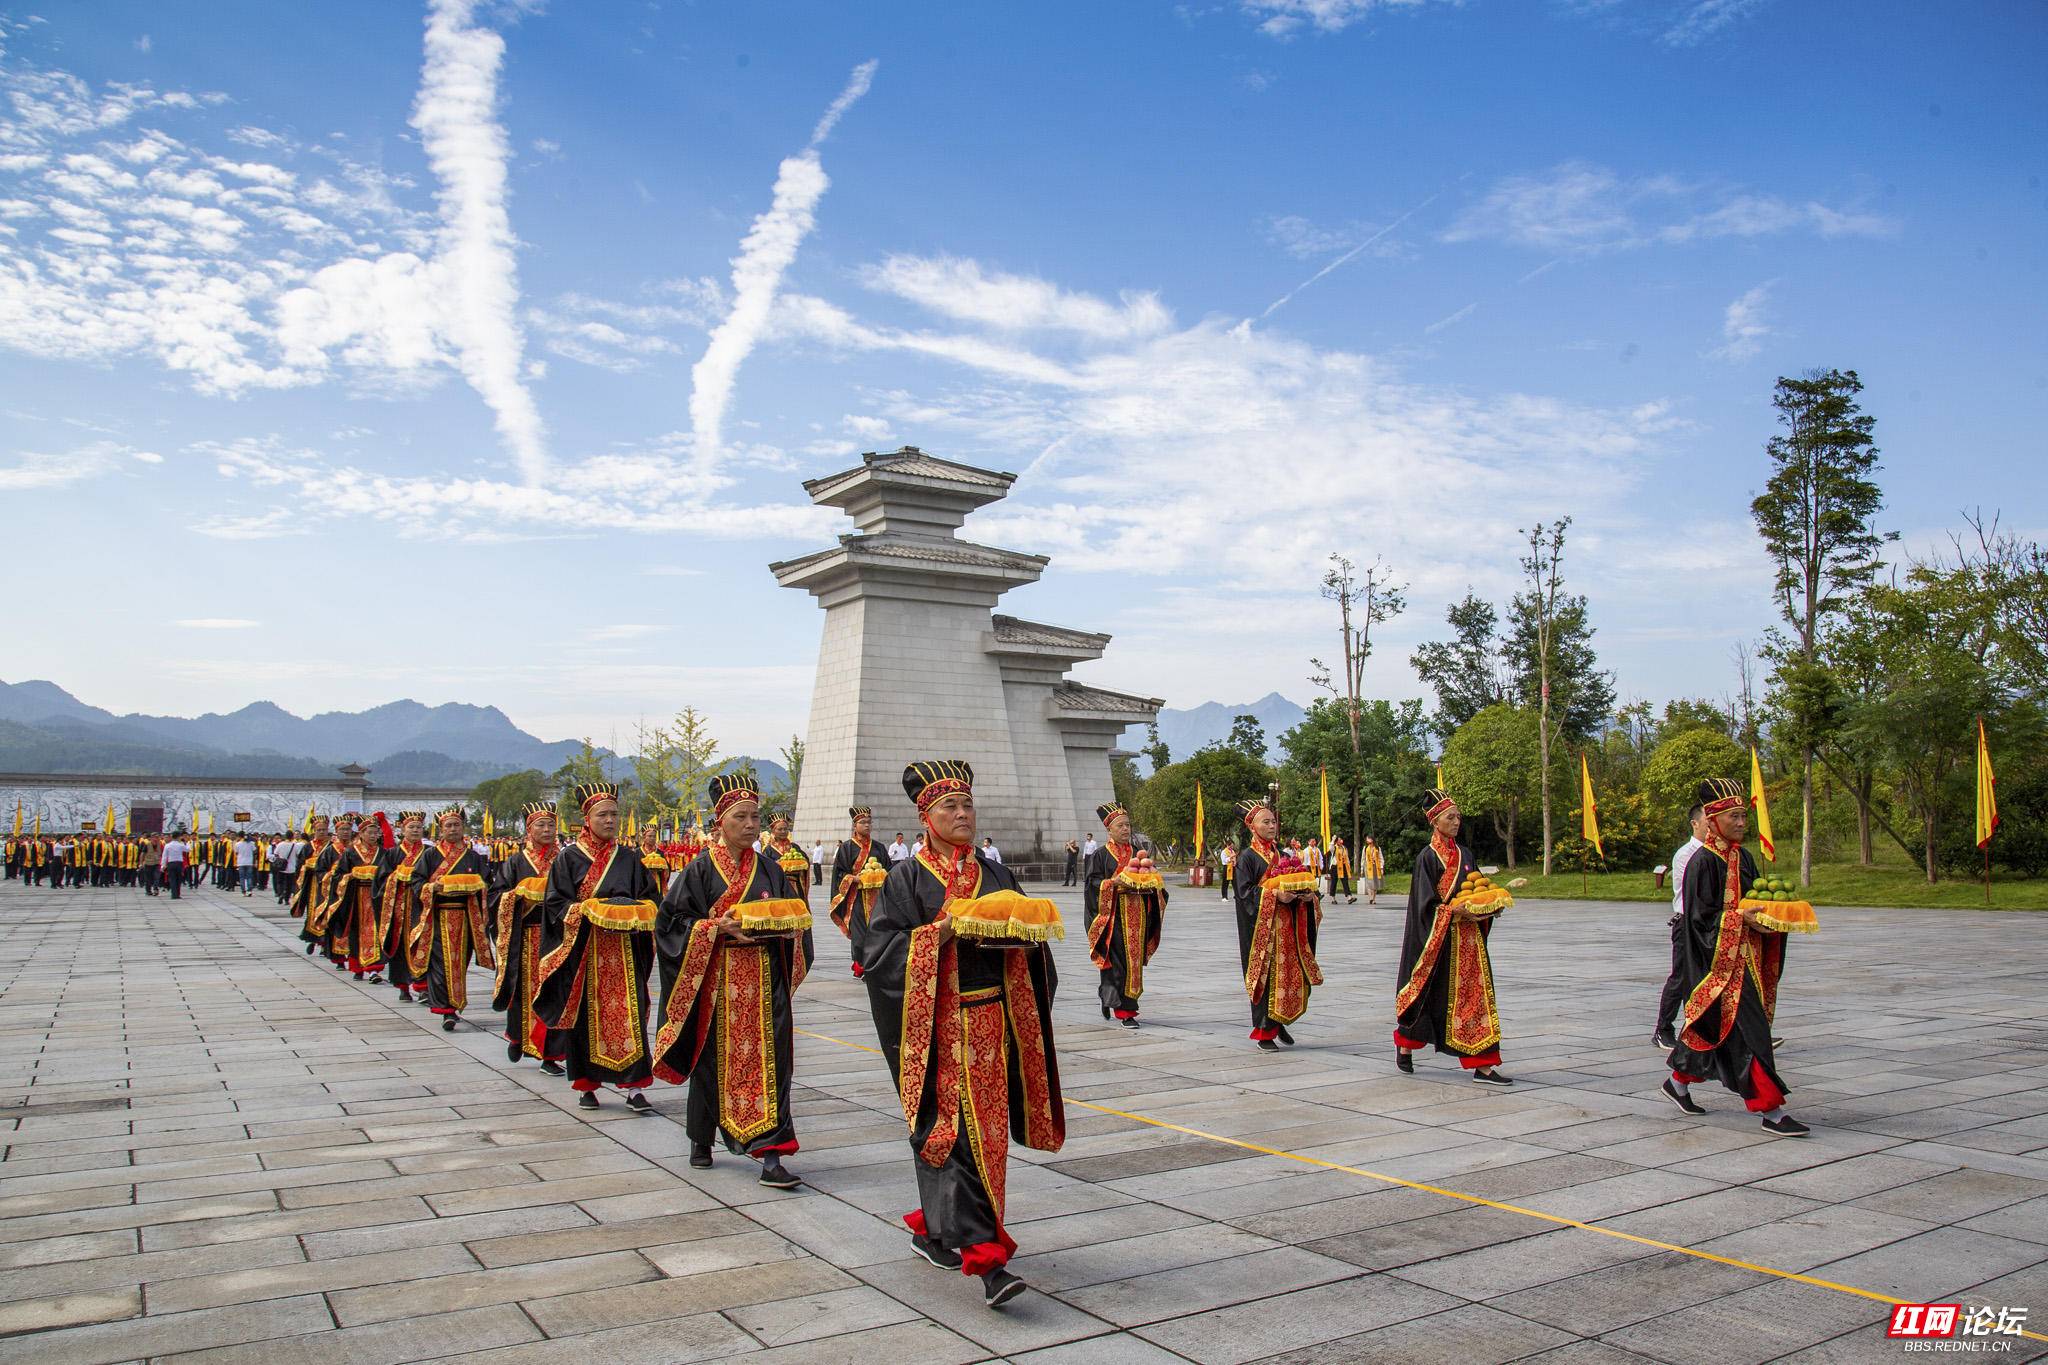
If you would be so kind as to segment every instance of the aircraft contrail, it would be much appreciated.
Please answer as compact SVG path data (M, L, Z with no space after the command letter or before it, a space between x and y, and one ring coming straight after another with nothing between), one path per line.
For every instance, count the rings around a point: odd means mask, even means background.
M1264 320L1307 288L1352 259L1440 197L1443 190L1432 194L1346 253L1330 263L1267 307L1259 316L1259 322Z

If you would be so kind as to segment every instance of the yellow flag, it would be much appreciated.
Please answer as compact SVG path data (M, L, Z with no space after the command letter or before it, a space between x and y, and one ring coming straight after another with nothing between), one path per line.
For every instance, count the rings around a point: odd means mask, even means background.
M1976 778L1976 843L1981 850L1987 848L1999 826L1995 792L1995 778L1989 753L1983 723L1980 717Z
M638 831L637 820L637 805L630 810L625 835L629 841L637 838Z
M1435 766L1436 781L1437 789L1441 791L1447 789L1447 785L1445 781L1442 766L1439 760Z
M33 833L35 837L40 837L40 810L34 816L33 822L34 826Z
M18 798L13 824L13 834L19 836L23 831L23 808L20 799Z
M115 821L113 802L110 797L108 801L102 828L110 835L114 827Z
M313 820L316 813L315 803L310 802L302 827L302 833L310 834Z
M1205 814L1203 794L1201 786L1198 781L1195 808L1193 839L1193 860L1199 863L1203 855L1204 846Z
M484 838L488 839L494 837L495 831L492 811L487 806L482 813L482 833Z
M1582 750L1581 757L1582 779L1582 835L1604 861L1604 854L1597 822L1597 808L1586 757Z
M1765 788L1761 772L1759 756L1756 747L1752 745L1751 799L1754 808L1761 849L1767 861L1775 862L1775 847Z
M133 837L133 811L131 807L124 817L124 836L129 837Z
M1319 815L1320 845L1326 854L1331 846L1331 811L1326 768L1320 769L1320 810Z

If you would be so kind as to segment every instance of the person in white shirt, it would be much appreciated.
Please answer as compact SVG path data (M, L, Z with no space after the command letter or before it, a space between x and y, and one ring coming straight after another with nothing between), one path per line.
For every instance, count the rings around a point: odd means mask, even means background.
M287 900L290 880L287 869L290 864L293 845L291 838L287 835L272 842L268 850L271 888L278 903L282 904Z
M179 899L189 857L189 846L181 839L175 836L164 843L160 856L160 866L163 879L169 886L171 899Z
M234 855L237 877L241 893L246 897L253 894L257 845L245 832L234 844Z
M1085 839L1081 850L1083 863L1090 859L1100 846L1091 832Z
M813 885L823 885L824 881L826 847L823 839L816 839L810 850L810 858L813 870Z
M989 861L999 865L1003 862L999 849L992 844L992 839L985 838L981 851L982 855Z
M904 835L899 831L888 847L888 855L892 864L903 862L912 856L911 850L904 842Z
M1671 943L1671 962L1668 976L1660 993L1653 1043L1659 1050L1669 1051L1676 1046L1674 1025L1685 986L1683 979L1682 942L1684 916L1683 889L1686 868L1692 857L1703 845L1703 838L1707 831L1702 806L1696 802L1687 813L1692 836L1672 856L1670 872L1672 906L1668 921Z

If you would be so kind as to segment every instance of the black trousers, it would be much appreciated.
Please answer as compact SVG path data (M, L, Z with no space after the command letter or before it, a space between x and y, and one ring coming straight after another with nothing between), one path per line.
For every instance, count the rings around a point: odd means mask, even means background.
M184 880L185 866L179 863L165 864L165 880L167 881L172 899L179 899Z
M1684 919L1680 917L1670 920L1671 961L1669 973L1660 994L1656 1024L1656 1033L1661 1034L1670 1029L1685 992L1682 942L1684 931Z

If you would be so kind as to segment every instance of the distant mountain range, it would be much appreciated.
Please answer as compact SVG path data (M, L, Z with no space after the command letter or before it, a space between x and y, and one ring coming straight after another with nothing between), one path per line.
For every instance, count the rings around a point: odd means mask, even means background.
M0 683L0 771L123 773L230 777L329 777L337 766L353 762L369 767L373 784L466 787L506 773L530 769L552 772L581 750L580 740L544 741L518 728L498 708L454 703L431 707L405 699L359 712L328 712L302 719L267 701L193 718L114 713L83 702L50 681ZM787 770L774 761L743 758L769 787L787 780ZM630 777L630 761L601 748L610 778Z
M1227 740L1235 716L1248 713L1258 719L1265 735L1268 759L1277 761L1280 756L1280 737L1306 718L1305 708L1275 692L1253 702L1240 704L1208 702L1189 709L1161 709L1157 721L1160 737L1168 748L1170 761L1179 762L1207 745ZM1145 726L1132 726L1123 735L1120 747L1137 752L1149 741ZM1149 763L1141 757L1137 765L1141 772L1149 772Z

